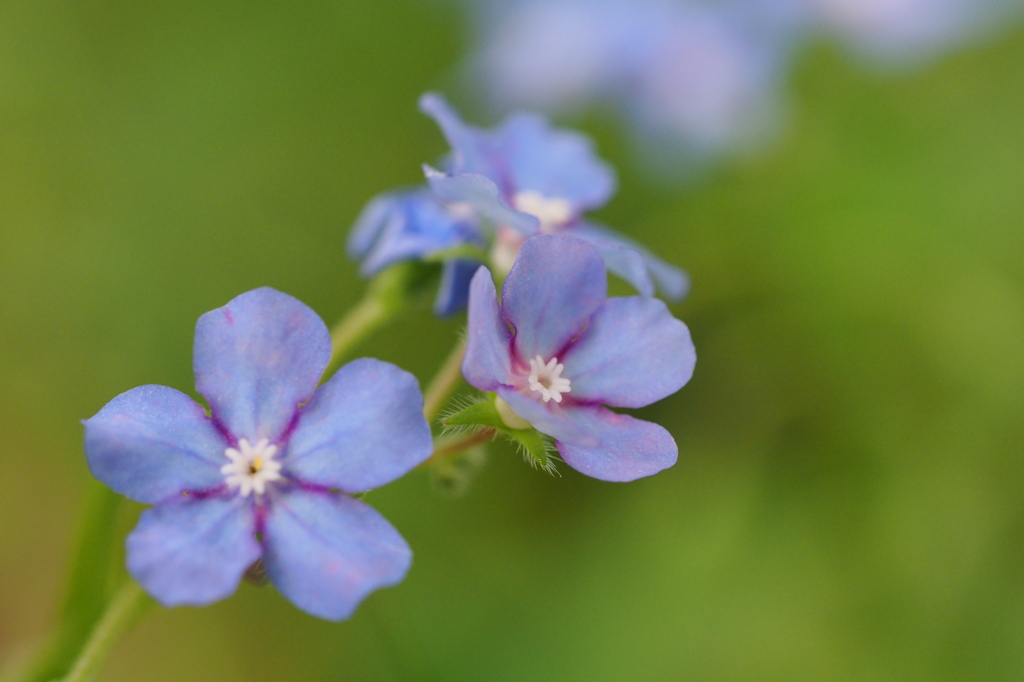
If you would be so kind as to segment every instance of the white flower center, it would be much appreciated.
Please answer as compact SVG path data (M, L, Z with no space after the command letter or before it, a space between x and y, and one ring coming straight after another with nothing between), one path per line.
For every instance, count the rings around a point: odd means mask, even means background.
M557 404L563 400L561 394L571 392L571 383L569 379L561 376L565 365L557 363L557 357L552 357L546 364L541 356L537 355L534 359L530 360L531 371L528 378L530 390L540 393L545 403L553 399Z
M516 194L513 199L514 207L519 211L533 215L540 221L540 233L545 234L551 234L559 227L569 221L572 217L572 206L568 200L561 198L550 198L532 190L526 190Z
M277 446L269 444L268 438L261 439L254 447L248 440L243 438L239 440L238 449L228 448L224 453L230 461L220 468L230 488L238 487L240 496L247 497L253 490L258 495L265 493L267 483L281 479L281 464L273 459L278 450Z

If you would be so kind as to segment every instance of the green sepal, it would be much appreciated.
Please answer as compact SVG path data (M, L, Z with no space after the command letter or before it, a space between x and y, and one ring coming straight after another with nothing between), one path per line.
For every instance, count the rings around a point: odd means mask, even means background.
M508 433L509 429L500 416L492 400L487 400L475 403L442 419L442 423L447 427L465 427L480 426L492 428Z
M548 454L548 446L542 435L535 428L523 429L510 429L506 428L502 431L520 446L524 454L530 457L533 463L540 468L550 472L554 465Z

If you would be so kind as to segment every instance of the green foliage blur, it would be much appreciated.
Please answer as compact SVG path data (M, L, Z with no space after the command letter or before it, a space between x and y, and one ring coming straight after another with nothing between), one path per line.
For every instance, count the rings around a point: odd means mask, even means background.
M439 494L421 470L367 497L403 534L416 553L406 582L372 595L350 621L335 625L304 615L272 590L244 584L234 598L205 609L155 610L117 647L100 679L113 681L526 680L863 681L1012 680L1024 678L1024 32L1018 30L911 74L884 77L864 72L829 45L804 49L789 85L793 108L787 132L766 150L721 164L690 184L652 185L614 122L596 116L583 123L621 174L621 190L599 217L691 272L694 294L674 311L690 325L699 352L696 376L681 392L640 414L669 428L681 448L676 467L633 484L603 484L562 466L560 478L532 470L511 447L497 445L472 486L458 499ZM79 423L122 391L151 382L191 391L191 337L198 316L250 288L268 284L301 298L331 323L359 298L363 285L343 253L346 230L366 200L381 190L422 181L419 166L446 150L438 130L414 105L427 88L452 92L473 121L489 124L469 93L456 90L464 21L454 6L425 0L249 2L234 1L4 0L0 16L0 666L25 660L56 616L88 482ZM458 335L461 321L437 321L424 311L384 330L359 349L429 378ZM135 505L124 514L122 534L134 523Z

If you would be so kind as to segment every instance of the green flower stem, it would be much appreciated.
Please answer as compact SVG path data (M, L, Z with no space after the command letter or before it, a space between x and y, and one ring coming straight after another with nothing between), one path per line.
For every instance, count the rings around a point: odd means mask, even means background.
M410 303L410 291L415 286L418 273L413 263L400 263L381 272L371 281L362 299L331 329L332 351L330 363L325 376L329 376L333 371L360 342L406 309Z
M457 437L436 439L434 451L430 457L419 466L426 467L462 453L476 446L493 440L497 434L497 430L490 428L483 428L471 433Z
M90 480L77 547L58 624L47 643L25 670L14 678L19 682L50 682L66 673L107 605L110 595L109 583L113 570L113 563L119 555L115 540L116 523L122 497L98 482Z
M424 414L429 422L434 422L445 402L461 380L461 367L466 348L466 340L460 340L453 349L426 389L424 396Z
M61 682L90 682L95 678L112 647L120 638L154 602L143 591L135 582L128 579L110 602L106 611L94 629L67 676Z

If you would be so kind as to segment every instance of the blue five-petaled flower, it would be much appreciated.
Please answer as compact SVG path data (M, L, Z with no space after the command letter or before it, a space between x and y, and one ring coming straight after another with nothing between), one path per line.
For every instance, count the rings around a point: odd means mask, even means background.
M662 426L610 411L602 405L630 408L644 407L677 391L690 379L697 359L687 326L673 317L662 300L645 297L607 298L606 268L595 246L572 235L540 235L525 241L503 287L500 304L490 272L482 266L473 278L470 290L468 344L462 370L467 381L478 389L497 393L498 408L511 427L531 426L553 438L564 461L584 474L608 481L628 481L654 474L676 463L678 446Z
M231 595L249 566L261 558L271 583L300 609L332 621L347 618L372 590L402 581L411 561L411 550L396 530L370 506L349 496L388 483L426 460L433 444L416 378L393 365L372 359L351 361L317 389L331 356L330 334L319 316L295 298L264 287L241 295L223 307L202 315L197 324L194 349L195 388L209 402L210 414L186 395L165 386L142 386L118 396L85 424L85 449L92 474L118 492L153 507L145 512L126 541L128 572L163 605L206 605Z

